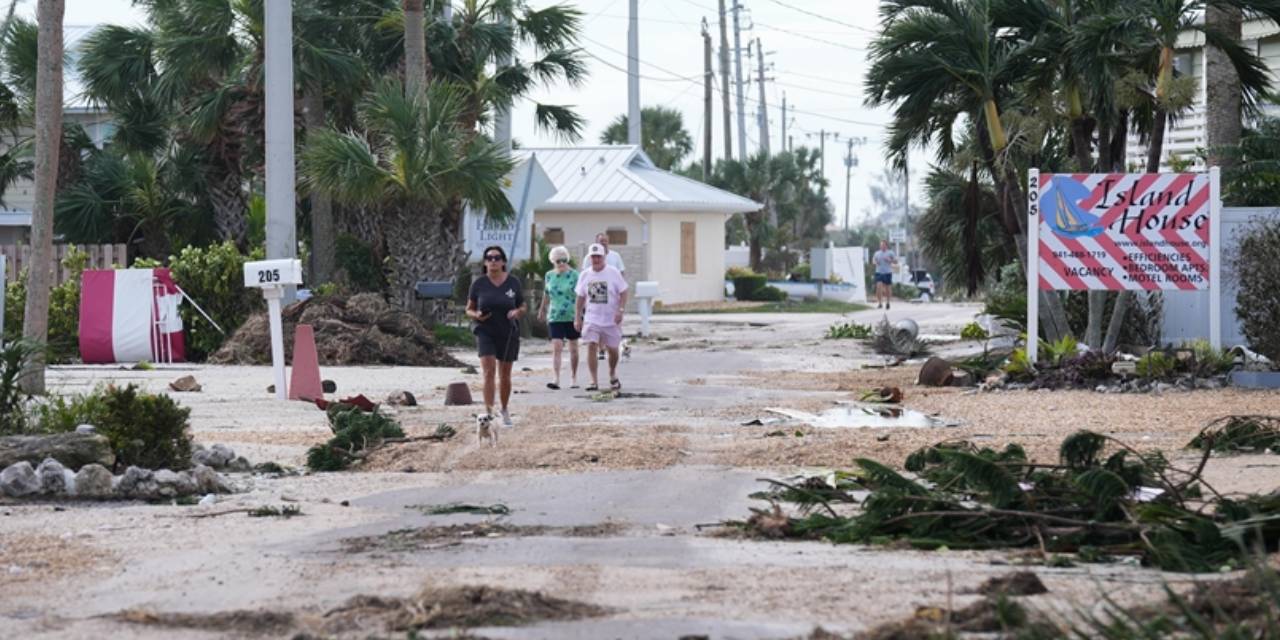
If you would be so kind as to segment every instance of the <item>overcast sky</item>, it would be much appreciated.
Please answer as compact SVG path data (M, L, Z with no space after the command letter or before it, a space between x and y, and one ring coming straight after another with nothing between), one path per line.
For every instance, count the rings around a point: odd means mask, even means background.
M851 219L856 226L869 202L868 186L887 164L882 147L888 112L863 107L861 85L866 69L865 48L877 25L876 0L742 0L742 44L760 37L771 68L766 70L766 94L773 151L780 148L781 99L784 91L790 108L788 128L796 146L817 146L819 131L839 132L841 141L827 139L826 170L837 221L844 220L846 138L867 138L867 145L853 149L859 163L852 174ZM703 49L700 22L705 16L711 23L717 87L719 91L717 0L640 0L641 104L678 107L696 144L695 157L701 158L703 124ZM536 93L535 100L573 105L589 121L583 143L596 143L607 123L626 110L626 41L628 0L563 0L584 12L583 48L595 57L588 58L590 77L580 89L561 87ZM128 0L66 0L66 25L129 24L143 22L143 13ZM515 114L514 135L525 146L558 145L563 142L534 130L531 105L525 104ZM754 153L761 137L755 115L760 90L755 82L746 85L748 145ZM925 153L912 154L912 203L921 204L921 179L931 158ZM720 95L716 94L713 106L713 155L720 158L723 148ZM743 75L757 76L756 59L743 56ZM35 0L22 0L19 13L34 17ZM534 6L546 6L552 2L530 0ZM733 153L738 153L736 127Z

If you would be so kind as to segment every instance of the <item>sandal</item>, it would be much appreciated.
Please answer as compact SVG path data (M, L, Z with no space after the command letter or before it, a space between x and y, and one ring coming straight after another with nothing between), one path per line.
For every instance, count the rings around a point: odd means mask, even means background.
M620 380L615 378L611 380L611 389L614 391L620 391L622 387L621 386Z
M584 390L587 391L591 392L598 391L599 389L598 385L596 384L592 384L587 386Z
M560 390L560 386L558 384L554 383L547 383L547 388L553 390Z

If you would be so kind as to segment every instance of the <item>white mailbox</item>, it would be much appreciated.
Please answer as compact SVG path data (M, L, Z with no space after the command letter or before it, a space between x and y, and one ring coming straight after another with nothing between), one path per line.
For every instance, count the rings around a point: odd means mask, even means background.
M641 326L640 335L646 337L650 334L649 329L649 322L652 311L652 307L653 299L659 295L659 283L656 281L641 281L636 283L634 290L641 319Z
M244 281L246 287L255 288L281 287L287 285L297 285L302 283L302 272L301 261L297 259L278 259L250 262L244 263Z
M297 285L302 283L302 272L301 261L297 259L277 259L271 260L248 262L244 264L244 281L246 287L261 289L268 306L269 325L271 337L272 358L277 399L283 400L287 398L285 383L285 365L281 308L281 299L284 293L284 287L288 285Z
M634 296L638 299L651 299L656 298L659 294L659 283L655 281L641 281L636 283Z

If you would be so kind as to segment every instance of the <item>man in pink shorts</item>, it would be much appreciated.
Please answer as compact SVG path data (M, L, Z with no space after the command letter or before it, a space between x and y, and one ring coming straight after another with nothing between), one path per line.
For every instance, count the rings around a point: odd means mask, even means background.
M610 386L613 391L620 390L621 385L616 373L622 336L621 325L629 287L620 271L606 264L606 252L604 247L599 243L590 245L588 253L589 265L581 272L576 289L577 298L575 327L581 334L581 340L587 344L587 360L592 384L585 389L591 391L599 391L597 352L599 345L603 344L608 354Z

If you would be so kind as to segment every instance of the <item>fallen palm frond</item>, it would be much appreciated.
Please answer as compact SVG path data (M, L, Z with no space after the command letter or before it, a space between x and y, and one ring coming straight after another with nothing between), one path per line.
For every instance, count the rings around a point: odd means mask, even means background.
M1219 418L1211 422L1188 444L1188 448L1225 453L1280 453L1280 417L1255 415L1235 415Z
M438 505L410 505L405 508L417 510L427 515L473 514L482 515L507 515L511 512L510 508L503 504L482 505L459 503L449 503Z
M919 548L1035 548L1047 559L1050 554L1075 553L1083 560L1136 555L1145 564L1173 571L1210 571L1240 567L1249 551L1258 548L1274 550L1280 545L1280 494L1223 497L1200 476L1208 459L1207 451L1196 471L1174 469L1160 452L1142 453L1108 436L1082 430L1063 440L1057 465L1029 462L1023 449L1014 443L999 451L960 441L947 441L915 451L905 459L906 475L876 461L858 458L856 470L785 485L762 497L801 505L800 517L788 517L784 527L771 512L767 535L824 539L838 543L882 543L897 541ZM855 501L854 490L869 492L854 515L840 515L831 506L836 501ZM752 522L729 523L751 531ZM814 490L819 481L828 489Z

